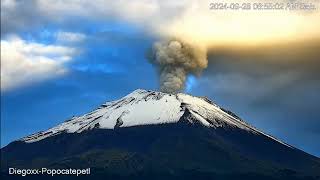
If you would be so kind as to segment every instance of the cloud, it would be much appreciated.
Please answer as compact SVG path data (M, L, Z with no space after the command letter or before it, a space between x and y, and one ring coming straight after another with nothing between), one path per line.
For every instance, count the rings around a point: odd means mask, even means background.
M281 40L296 39L319 37L319 31L320 23L317 21L320 16L320 11L292 11L286 10L270 11L256 10L240 11L210 10L210 0L199 1L197 0L183 0L179 1L165 0L100 0L70 0L66 1L60 0L32 0L28 1L8 0L4 0L1 4L1 22L2 24L1 29L2 33L6 33L15 32L19 30L28 29L48 24L48 22L67 25L73 22L75 17L90 20L95 20L102 21L115 19L127 22L142 27L150 32L166 36L176 36L180 39L204 43L209 46L213 46L240 44L252 44L270 42ZM252 4L257 2L253 0L239 0L238 4L244 2ZM319 1L314 0L310 1L319 8ZM286 3L290 0L280 0L279 3ZM227 0L226 3L232 3L232 1Z
M67 32L58 31L60 32L56 33L56 40L61 43L75 43L80 42L86 39L86 35L81 33Z
M221 93L220 95L230 99L237 98L253 104L265 104L272 97L276 97L275 99L280 99L287 96L286 92L291 92L301 88L310 84L314 84L316 88L320 88L320 73L318 69L320 65L319 59L320 55L319 49L320 45L319 40L296 43L286 44L287 43L270 46L257 47L253 49L249 48L235 49L230 50L226 49L211 51L208 56L209 64L208 69L203 73L204 77L198 81L208 85L212 91Z
M15 0L5 0L1 2L1 34L6 34L15 33L19 31L30 31L35 28L47 25L48 23L52 23L66 26L69 24L73 24L75 16L78 19L83 19L92 21L96 20L102 22L108 20L112 20L116 19L150 28L152 22L159 22L172 14L175 14L177 7L181 6L181 3L173 3L169 0L161 1L139 0L133 0L129 1L125 0L119 0L115 1L111 0L97 0L93 1L87 0L71 0L67 1L59 0L46 0L48 1L38 0L23 1ZM150 21L151 18L154 21Z
M292 44L291 43L311 41L317 39L320 43L320 20L320 11L298 11L280 10L274 11L254 10L242 11L210 10L210 0L199 1L197 0L184 0L177 2L170 0L97 0L93 1L89 0L70 0L66 1L60 0L33 0L27 1L5 0L1 7L2 10L1 15L1 32L5 34L16 33L20 31L25 32L30 32L30 29L45 27L49 24L57 25L59 27L81 26L83 23L75 23L75 20L86 22L99 22L99 24L103 24L109 20L127 23L141 28L146 32L158 38L165 39L178 39L192 46L199 45L203 46L204 52L217 52L221 48L232 50L240 48L251 48L250 52L254 52L255 48L282 43ZM64 44L78 42L86 38L83 34L64 31L57 33L57 41ZM183 71L174 71L171 69L168 77L159 79L169 79L179 83L170 83L170 86L180 84L186 79ZM256 3L254 0L240 0L239 3L246 2L251 4ZM312 1L316 6L320 5L319 1ZM279 3L286 3L290 0L280 0ZM232 3L232 1L227 0L226 3ZM265 0L258 2L267 2ZM181 78L172 78L172 76ZM265 59L261 58L260 61Z
M18 37L12 37L7 40L1 40L1 91L5 91L25 85L46 79L61 75L67 72L67 70L64 66L64 64L70 61L72 57L77 51L73 48L63 46L49 45L31 42L27 42Z

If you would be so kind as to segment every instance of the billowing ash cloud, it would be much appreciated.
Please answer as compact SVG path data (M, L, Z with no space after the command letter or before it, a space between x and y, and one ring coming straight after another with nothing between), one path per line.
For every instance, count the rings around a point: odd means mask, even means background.
M186 77L190 74L199 75L203 69L207 67L207 59L206 50L198 46L189 44L185 42L178 40L170 40L168 41L156 42L153 46L152 50L148 57L151 63L157 66L159 72L160 78L160 91L170 93L175 93L183 90L185 86Z

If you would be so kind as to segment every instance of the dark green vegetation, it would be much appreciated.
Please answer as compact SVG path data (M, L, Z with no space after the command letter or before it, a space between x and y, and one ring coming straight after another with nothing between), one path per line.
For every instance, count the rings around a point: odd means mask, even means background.
M181 179L185 180L192 179L211 179L224 180L228 179L274 180L286 179L291 180L320 180L320 159L296 149L288 147L265 136L251 133L237 128L226 127L217 129L204 127L200 124L190 123L183 117L177 124L152 125L123 128L112 130L95 129L87 132L70 134L65 133L33 143L27 143L16 141L1 149L1 171L5 179L14 179L19 177L7 176L8 167L25 168L40 168L44 167L51 168L91 168L91 175L79 179L121 179L154 180ZM76 179L76 176L55 176L55 179ZM44 176L28 176L20 179L44 179Z

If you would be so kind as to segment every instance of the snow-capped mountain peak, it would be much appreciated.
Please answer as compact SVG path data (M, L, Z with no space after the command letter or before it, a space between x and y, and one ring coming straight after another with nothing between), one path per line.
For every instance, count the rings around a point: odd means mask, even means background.
M186 118L191 123L198 123L209 128L239 128L248 131L249 133L260 134L271 138L283 144L285 144L257 130L243 121L231 112L223 109L218 106L205 97L196 97L181 93L175 94L171 94L154 91L140 89L139 88L121 99L105 103L95 110L82 116L72 118L50 129L22 138L21 140L29 143L38 141L48 137L63 133L78 133L96 128L105 129L109 129L156 124L177 123L187 112L194 118Z

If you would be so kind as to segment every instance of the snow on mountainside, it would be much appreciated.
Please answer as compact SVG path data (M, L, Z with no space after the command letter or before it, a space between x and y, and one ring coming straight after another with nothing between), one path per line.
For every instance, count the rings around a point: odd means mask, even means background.
M187 110L195 117L194 119L205 126L213 128L239 128L258 135L266 136L287 146L289 146L247 124L231 112L221 108L206 98L196 97L181 93L175 94L170 94L159 92L139 89L118 100L105 103L97 109L89 113L79 117L75 117L45 131L42 131L20 139L22 141L29 143L38 141L48 137L63 133L80 133L80 132L96 128L107 129L112 129L124 127L147 125L153 124L176 123ZM190 120L190 124L195 122Z

